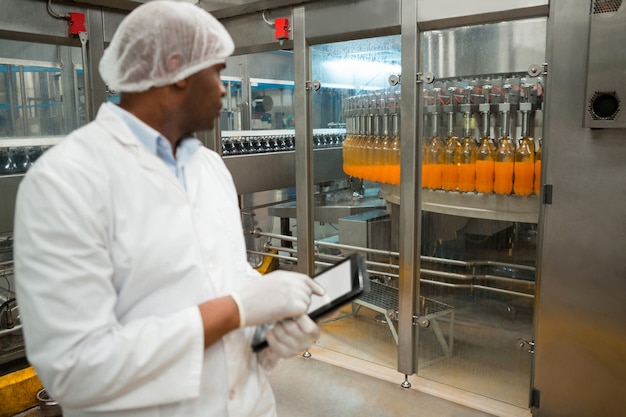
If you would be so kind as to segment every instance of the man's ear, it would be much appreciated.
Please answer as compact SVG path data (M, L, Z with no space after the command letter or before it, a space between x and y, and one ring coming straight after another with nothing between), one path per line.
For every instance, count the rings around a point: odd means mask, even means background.
M188 79L189 78L185 78L183 79L178 81L171 85L174 87L178 89L183 89L187 88L188 84L189 84Z
M179 53L174 53L167 57L166 62L168 74L169 73L171 74L176 72L180 66L182 61L181 57ZM187 87L187 80L183 79L173 84L175 87L183 89Z

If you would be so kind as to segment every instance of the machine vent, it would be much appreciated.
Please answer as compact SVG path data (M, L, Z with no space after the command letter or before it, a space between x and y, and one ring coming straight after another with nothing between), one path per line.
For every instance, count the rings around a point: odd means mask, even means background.
M619 10L622 4L622 0L592 0L591 7L591 13L594 14L615 12Z
M620 110L620 101L616 92L595 92L589 103L589 112L593 120L614 120Z

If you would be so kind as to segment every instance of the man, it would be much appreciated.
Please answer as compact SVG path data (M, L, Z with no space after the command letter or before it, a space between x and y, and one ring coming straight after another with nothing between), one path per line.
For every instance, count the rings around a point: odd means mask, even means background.
M235 46L222 24L193 4L154 0L137 8L121 23L100 63L100 74L112 89L121 92L120 106L108 103L101 107L95 120L72 134L40 158L21 183L16 209L15 240L15 266L17 293L24 330L27 356L50 395L61 404L65 417L90 416L275 416L275 402L262 366L271 367L281 357L291 356L311 345L319 334L319 327L305 314L312 294L322 295L324 290L303 274L278 270L262 278L248 265L234 184L222 160L189 135L195 131L211 129L225 91L218 75ZM268 347L256 355L250 347L254 326L276 322L267 334Z

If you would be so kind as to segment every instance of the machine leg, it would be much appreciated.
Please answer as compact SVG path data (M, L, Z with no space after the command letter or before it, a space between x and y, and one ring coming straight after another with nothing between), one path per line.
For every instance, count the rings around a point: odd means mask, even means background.
M401 387L406 388L411 388L412 385L411 384L408 380L408 375L405 374L405 380L401 383Z

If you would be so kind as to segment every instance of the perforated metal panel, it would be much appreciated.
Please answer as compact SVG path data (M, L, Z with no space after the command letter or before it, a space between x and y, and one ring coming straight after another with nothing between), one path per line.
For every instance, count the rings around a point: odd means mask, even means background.
M605 13L609 13L618 11L622 4L622 0L592 0L591 9L591 14Z
M624 109L626 98L626 44L626 8L621 0L592 0L590 4L590 35L587 71L586 104L585 109L584 126L591 128L626 128L626 109Z

